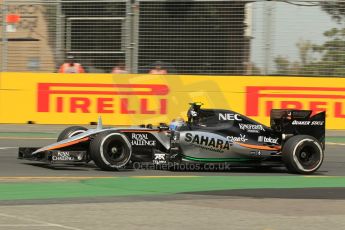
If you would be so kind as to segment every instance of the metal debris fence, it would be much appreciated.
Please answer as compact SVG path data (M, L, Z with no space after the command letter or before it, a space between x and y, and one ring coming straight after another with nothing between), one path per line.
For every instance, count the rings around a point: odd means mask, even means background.
M114 67L123 62L128 73L147 73L159 63L170 74L244 75L272 75L345 76L345 54L345 1L301 1L195 0L18 0L1 0L0 5L0 16L2 20L0 27L0 46L1 50L0 61L0 71L5 72L55 72L68 55L73 55L77 61L82 64L88 73L110 73Z

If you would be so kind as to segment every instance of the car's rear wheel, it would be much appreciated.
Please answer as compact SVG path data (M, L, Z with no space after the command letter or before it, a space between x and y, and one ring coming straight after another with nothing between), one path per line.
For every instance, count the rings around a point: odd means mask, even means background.
M287 140L283 147L282 154L283 161L286 167L290 173L309 174L313 173L318 170L322 163L324 158L324 152L321 145L314 137L307 135L299 135L291 137Z
M69 127L62 131L59 135L57 139L57 141L61 141L69 138L73 136L77 135L86 131L87 129L87 128L80 126L73 126Z
M90 146L90 153L91 157L95 163L98 167L104 170L110 171L114 171L125 166L129 161L131 157L132 149L131 151L131 146L128 140L124 135L120 133L108 132L104 132L99 134L91 141Z

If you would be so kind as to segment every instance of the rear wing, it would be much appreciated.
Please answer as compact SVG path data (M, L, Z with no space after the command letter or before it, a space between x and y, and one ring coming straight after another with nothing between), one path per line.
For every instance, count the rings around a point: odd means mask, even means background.
M281 109L272 109L270 116L270 124L272 129L277 132L288 135L309 135L314 137L325 147L325 124L326 112L321 112L313 115L311 110L303 110Z

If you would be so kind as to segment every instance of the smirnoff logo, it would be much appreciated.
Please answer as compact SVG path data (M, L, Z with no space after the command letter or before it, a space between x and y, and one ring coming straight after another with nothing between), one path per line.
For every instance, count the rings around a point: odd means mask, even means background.
M167 114L167 98L161 98L165 96L169 93L169 89L167 85L155 84L101 84L79 83L38 83L37 94L37 112L59 112L82 113L106 113L129 114ZM158 104L158 108L152 110L152 104ZM136 96L138 103L133 102L133 97L130 96Z
M227 139L232 142L245 142L249 139L246 138L246 135L242 134L241 133L239 137L237 136L227 136Z
M312 110L314 114L325 110L329 116L336 118L345 118L345 88L331 87L301 87L279 86L248 86L246 91L246 116L259 116L259 114L263 114L268 117L272 108L289 109L303 109ZM303 101L300 99L306 99Z

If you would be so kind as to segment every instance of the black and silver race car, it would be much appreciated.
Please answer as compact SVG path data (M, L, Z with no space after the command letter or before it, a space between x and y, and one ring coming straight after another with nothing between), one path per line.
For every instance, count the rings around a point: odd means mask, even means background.
M86 162L93 161L100 168L104 170L117 170L138 163L150 163L154 165L163 165L174 166L185 165L226 164L232 167L279 167L284 166L292 173L310 174L318 170L324 160L325 138L325 111L312 116L312 111L308 110L278 109L272 109L270 116L270 127L264 125L234 111L222 109L201 109L202 103L191 103L187 113L188 121L177 119L168 126L163 124L153 129L152 125L133 127L103 128L100 119L97 128L89 129L79 126L68 127L60 133L56 143L40 148L19 148L19 159L25 159L45 162L50 164Z

